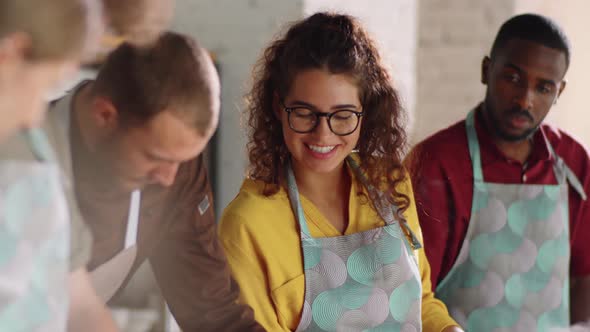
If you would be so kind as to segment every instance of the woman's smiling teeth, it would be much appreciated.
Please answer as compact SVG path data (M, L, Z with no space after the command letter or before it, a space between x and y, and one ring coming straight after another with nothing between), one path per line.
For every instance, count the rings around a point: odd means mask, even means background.
M335 145L327 146L322 146L307 144L308 148L317 153L325 154L330 152L336 147Z

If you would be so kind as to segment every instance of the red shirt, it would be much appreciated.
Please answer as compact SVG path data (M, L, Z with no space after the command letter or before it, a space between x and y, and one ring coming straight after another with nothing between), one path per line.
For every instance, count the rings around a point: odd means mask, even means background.
M473 189L473 172L468 147L465 121L461 121L448 128L438 132L417 145L412 151L406 161L407 166L411 172L418 212L424 238L425 251L430 263L433 289L441 282L453 266L463 243L470 219ZM483 176L486 182L504 183L557 184L553 168L553 159L547 147L547 141L581 181L586 194L590 194L590 160L588 152L583 146L566 133L544 123L533 139L533 151L525 164L509 159L495 146L478 116L476 116L476 129L480 146ZM571 185L569 191L569 205L571 260L570 271L572 276L583 276L590 275L590 244L587 239L590 234L590 200L584 201Z

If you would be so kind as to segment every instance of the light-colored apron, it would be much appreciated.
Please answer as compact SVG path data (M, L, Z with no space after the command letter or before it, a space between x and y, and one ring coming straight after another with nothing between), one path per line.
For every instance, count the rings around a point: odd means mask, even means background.
M385 222L385 226L354 234L334 237L320 238L312 237L305 218L292 168L288 166L287 175L290 202L299 224L304 265L305 281L305 297L302 316L296 331L398 331L409 332L421 331L421 279L412 248L419 248L420 244L405 223L395 220L394 207L377 208L380 215ZM349 156L348 163L367 188L373 201L382 201L380 194L370 186L357 163ZM411 245L407 240L402 227L414 237Z
M108 302L122 285L131 270L137 254L136 244L141 196L139 191L135 191L131 194L131 198L127 223L124 249L106 262L90 272L90 277L97 294L104 302ZM48 114L48 124L47 129L50 133L50 139L52 139L65 173L69 176L67 180L71 189L65 193L73 196L73 182L71 178L73 176L70 138L72 105L74 94L90 81L83 81L63 98L57 102ZM81 237L71 242L81 247L72 249L87 251L80 256L90 258L91 238L88 228L83 221L79 211L75 197L70 197L70 213L77 219L71 224L76 229L74 235Z
M136 189L131 195L126 231L125 244L124 249L109 260L95 269L90 273L92 282L100 298L105 302L109 301L121 286L127 277L134 263L137 253L137 247L136 242L138 231L139 216L140 212L141 192Z
M46 137L40 129L31 129L23 133L25 143L35 156L37 160L0 160L0 331L20 332L41 331L65 331L67 322L68 300L68 289L67 285L69 253L69 231L68 210L61 180L62 176Z
M468 141L473 170L474 184L471 217L465 239L453 268L436 289L436 294L447 306L451 315L469 332L546 332L556 328L565 328L569 326L569 267L570 255L569 232L568 182L586 199L582 185L549 144L549 150L555 161L554 170L558 185L512 184L490 183L484 181L481 163L480 150L474 123L474 110L466 118Z
M67 200L70 223L70 272L83 268L90 259L92 246L92 236L90 231L83 219L79 210L74 190L72 161L71 152L71 137L70 133L71 123L71 106L73 94L68 94L57 102L53 103L46 115L46 118L43 124L43 128L53 148L58 162L62 170L65 195Z

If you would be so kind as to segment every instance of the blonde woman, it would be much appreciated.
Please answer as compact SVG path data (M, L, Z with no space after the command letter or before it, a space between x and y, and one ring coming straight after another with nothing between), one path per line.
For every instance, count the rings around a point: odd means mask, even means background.
M0 4L0 126L0 331L65 331L68 324L68 309L70 331L115 331L114 323L92 289L83 265L70 266L70 225L60 172L54 160L54 154L43 132L37 128L45 112L46 93L58 82L74 72L92 44L96 45L101 31L101 12L97 2L89 0L58 0L46 1L24 0L2 0Z

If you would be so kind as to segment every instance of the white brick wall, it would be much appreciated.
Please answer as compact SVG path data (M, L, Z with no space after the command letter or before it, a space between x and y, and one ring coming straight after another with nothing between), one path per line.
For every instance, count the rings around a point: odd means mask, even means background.
M514 0L421 0L419 7L418 51L416 124L412 141L416 142L464 117L469 109L483 99L484 89L480 81L480 73L481 61L488 52L494 37L501 23L514 13Z
M202 44L216 55L221 67L222 91L222 112L218 134L218 176L216 186L216 207L218 215L236 194L243 179L246 164L245 151L245 137L240 124L242 117L240 110L243 103L242 98L248 87L252 66L268 42L287 24L319 10L334 9L359 17L379 44L387 64L392 67L392 74L411 112L415 101L415 80L416 20L417 3L413 0L371 0L367 2L354 0L339 1L333 0L299 0L295 1L251 0L232 1L228 0L177 0L176 16L173 29L196 37Z
M517 0L516 13L536 12L550 17L560 24L570 40L572 51L570 67L566 76L568 82L566 89L547 117L547 121L556 125L574 136L587 146L590 146L590 132L588 128L590 124L590 113L588 109L586 98L588 94L587 76L590 72L590 38L588 38L588 32L590 25L587 18L587 14L590 10L590 0L570 0L559 2L548 0Z
M243 99L249 80L252 67L263 48L277 32L279 27L290 21L300 18L302 11L301 1L249 0L178 0L173 27L175 30L189 34L197 38L205 47L214 52L221 67L222 95L222 110L218 132L218 146L217 175L216 209L218 217L224 207L235 197L243 180L246 162L245 153L245 137L240 125Z
M395 83L401 91L410 116L411 141L416 142L464 117L468 110L483 99L484 87L480 82L480 67L483 56L487 54L500 24L518 10L537 9L539 0L449 0L282 0L178 0L174 29L198 37L202 44L216 54L222 73L222 113L219 132L218 179L216 208L219 213L235 195L243 179L245 164L245 139L240 125L242 98L248 85L252 66L262 50L283 25L320 10L334 10L357 16L377 42L387 63L391 68ZM566 7L551 6L552 15L557 12L562 21L566 20L576 31L578 40L585 35L586 25L582 26L583 18L575 13L583 13L588 4L586 0L569 0ZM570 109L584 111L582 102L570 102L575 90L571 85L560 103L568 106L568 114L556 122L566 124L584 138L584 121L579 121L581 114L571 113ZM588 68L575 65L577 77L582 77L581 70ZM574 60L587 53L574 52ZM590 133L583 141L590 142ZM546 4L542 9L548 11Z
M377 43L385 63L389 68L396 87L400 92L410 119L408 126L411 129L416 98L416 74L417 20L418 1L412 0L370 0L366 1L352 0L309 0L304 2L304 14L309 15L319 11L330 10L345 13L357 17Z
M572 62L567 76L568 86L558 103L550 112L547 121L554 123L580 139L583 144L590 145L590 132L586 129L590 123L590 118L585 101L586 89L585 79L590 70L590 39L586 38L589 25L585 15L590 9L590 3L586 0L570 0L559 2L547 0L420 0L419 23L416 123L412 141L416 142L464 117L468 109L483 99L485 88L480 82L480 67L483 56L488 53L496 33L502 23L515 14L526 12L534 12L549 16L557 21L568 35L572 44Z

